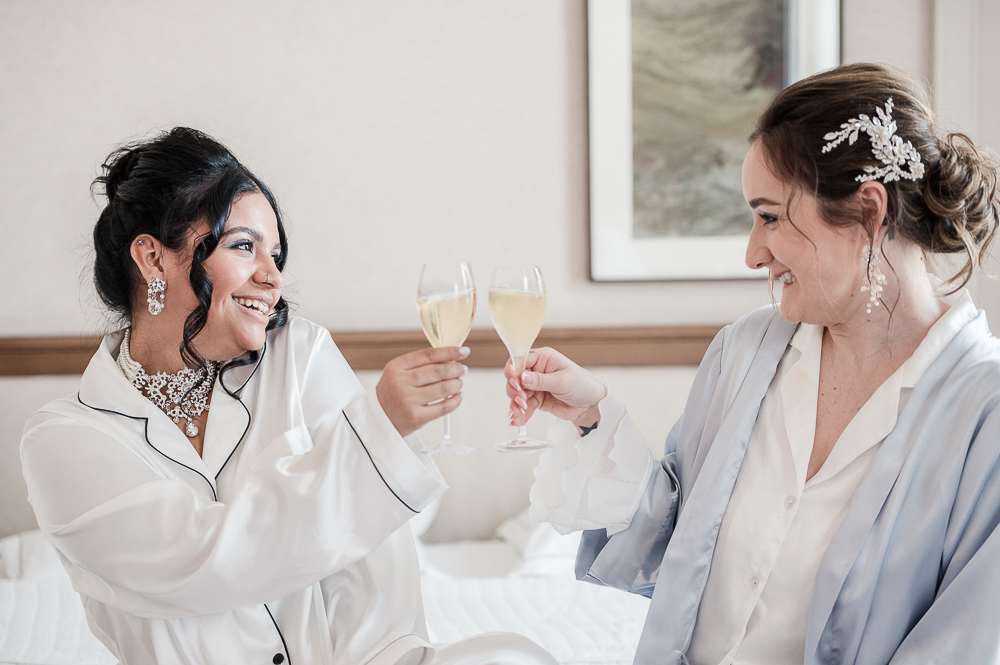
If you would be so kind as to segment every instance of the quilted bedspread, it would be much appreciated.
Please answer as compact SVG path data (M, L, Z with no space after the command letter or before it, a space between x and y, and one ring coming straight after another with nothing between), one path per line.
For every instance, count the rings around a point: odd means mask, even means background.
M423 569L422 584L429 635L433 642L448 643L483 632L504 631L522 633L550 651L564 665L624 665L631 664L648 603L647 599L575 581L571 576L573 542L552 538L547 532L513 545L499 541L442 544L421 547ZM112 655L90 634L81 603L52 550L36 531L0 539L0 665L115 665ZM448 574L449 569L464 570L465 578Z

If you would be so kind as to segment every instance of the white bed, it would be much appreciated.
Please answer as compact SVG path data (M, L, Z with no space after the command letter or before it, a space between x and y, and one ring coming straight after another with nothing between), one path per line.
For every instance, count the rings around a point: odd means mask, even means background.
M432 642L449 642L482 632L509 631L524 634L550 651L564 665L625 665L631 662L649 601L643 598L574 580L573 564L578 536L560 536L548 525L533 525L524 513L502 523L494 540L457 542L417 546L421 559L423 592L429 633ZM53 551L36 530L0 539L0 665L114 665L114 658L88 631L81 604Z

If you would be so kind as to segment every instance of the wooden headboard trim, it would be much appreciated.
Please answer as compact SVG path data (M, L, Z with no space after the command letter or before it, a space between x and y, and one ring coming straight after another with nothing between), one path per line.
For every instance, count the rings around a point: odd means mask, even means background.
M683 327L584 328L544 329L535 346L550 346L558 349L580 364L588 366L690 365L698 364L718 330L719 326L689 326ZM32 337L0 338L0 376L68 375L81 374L100 343L100 336ZM392 358L409 351L428 346L421 331L351 331L331 333L350 365L356 370L378 370ZM502 367L508 355L494 330L485 329L471 331L467 344L473 350L466 364L473 367Z

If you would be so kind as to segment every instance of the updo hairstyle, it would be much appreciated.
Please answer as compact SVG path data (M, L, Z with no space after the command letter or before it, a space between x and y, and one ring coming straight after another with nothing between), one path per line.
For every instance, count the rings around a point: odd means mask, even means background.
M287 240L278 206L270 190L225 147L204 133L190 128L178 127L148 140L125 145L112 152L102 166L103 174L94 181L94 186L102 186L108 201L94 226L93 235L95 253L94 282L101 300L128 326L133 318L133 304L145 302L146 283L131 256L130 247L138 235L148 234L158 239L165 248L177 252L187 248L191 233L200 220L208 224L209 232L194 248L189 277L198 305L186 319L180 351L186 365L192 368L204 367L207 363L194 349L192 341L206 325L214 287L204 267L205 260L215 251L234 202L244 194L258 192L265 196L277 218L280 252L274 263L283 271L287 258ZM278 329L288 321L288 305L282 297L274 307L266 330ZM227 364L223 369L256 361L257 351Z
M892 117L898 126L895 134L918 150L926 169L923 177L916 181L904 179L883 184L888 194L885 237L901 236L929 253L966 253L966 258L959 272L948 280L964 286L996 233L1000 209L997 162L993 156L977 148L967 136L953 132L939 139L934 116L922 88L903 74L880 64L861 63L844 65L799 81L780 92L759 118L749 142L760 141L765 161L776 177L816 197L821 217L834 227L860 224L873 231L875 210L865 209L853 196L862 183L856 180L866 166L883 166L873 155L871 141L863 131L852 146L846 141L824 154L825 134L841 130L842 124L862 113L872 118L892 98Z

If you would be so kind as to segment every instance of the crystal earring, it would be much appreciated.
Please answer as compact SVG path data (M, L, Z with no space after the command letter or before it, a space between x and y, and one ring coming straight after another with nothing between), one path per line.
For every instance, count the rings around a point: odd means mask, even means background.
M165 282L159 278L154 278L154 280L148 284L147 298L148 310L151 315L155 316L161 313L165 303Z
M879 306L879 298L887 279L880 269L878 253L874 248L872 238L867 238L868 244L864 246L862 256L863 265L866 265L867 277L860 289L861 292L869 292L869 300L866 311L868 314L872 314L872 308Z

